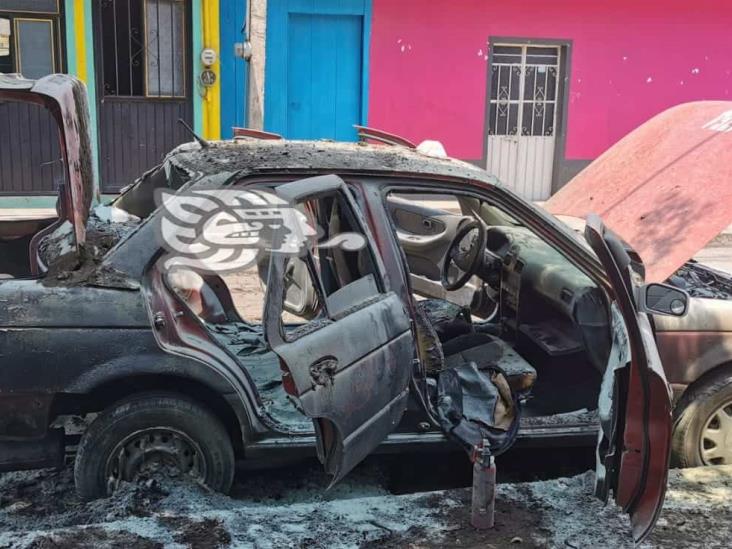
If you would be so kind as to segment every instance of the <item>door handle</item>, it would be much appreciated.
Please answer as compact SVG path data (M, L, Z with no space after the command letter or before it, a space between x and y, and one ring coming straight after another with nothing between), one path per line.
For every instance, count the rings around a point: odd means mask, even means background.
M156 330L160 331L161 330L166 326L166 322L165 317L162 312L156 312L153 318L153 324Z
M333 357L324 357L311 364L309 368L310 375L315 385L328 386L333 384L334 377L339 365L338 360Z

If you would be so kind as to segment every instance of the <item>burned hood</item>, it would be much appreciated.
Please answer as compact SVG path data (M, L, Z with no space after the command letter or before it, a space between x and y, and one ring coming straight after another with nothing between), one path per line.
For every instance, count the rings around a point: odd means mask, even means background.
M18 75L0 74L0 101L10 101L24 103L34 103L47 108L56 121L58 127L60 149L65 168L65 183L59 191L60 224L68 220L73 228L74 244L77 249L85 243L86 225L95 188L91 150L89 114L85 84L73 76L61 74L50 75L37 80L27 80Z
M551 214L585 218L590 213L600 214L604 223L631 245L643 260L646 270L646 280L660 282L667 279L732 222L732 101L704 101L679 105L661 113L630 133L593 162L566 185L544 205Z

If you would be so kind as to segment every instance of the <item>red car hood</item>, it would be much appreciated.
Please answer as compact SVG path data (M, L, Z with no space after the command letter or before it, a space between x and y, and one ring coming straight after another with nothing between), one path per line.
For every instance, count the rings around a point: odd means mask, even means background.
M665 280L732 222L732 101L705 101L679 105L661 113L633 131L595 160L549 200L544 207L553 214L583 217L594 212L603 218L604 223L631 245L641 257L646 268L646 280L660 282Z
M0 101L10 101L39 104L48 109L56 121L59 129L60 149L66 170L65 186L59 191L60 221L68 220L72 224L77 248L85 243L86 225L95 188L89 129L89 120L86 88L81 81L72 76L61 74L50 75L35 81L24 79L18 75L0 74Z

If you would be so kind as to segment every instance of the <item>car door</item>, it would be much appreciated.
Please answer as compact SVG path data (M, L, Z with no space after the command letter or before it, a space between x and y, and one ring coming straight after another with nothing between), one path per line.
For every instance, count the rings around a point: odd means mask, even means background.
M626 349L615 366L609 366L602 384L599 406L601 427L598 448L596 495L606 501L611 490L617 504L630 515L634 540L639 542L647 536L655 523L664 501L668 472L671 430L671 395L657 350L654 335L648 315L641 311L636 296L641 295L633 280L639 278L631 270L631 260L619 239L603 225L599 217L592 215L587 218L585 237L605 269L615 295L613 310L616 316L621 315L623 320L614 322L614 337L618 348Z
M440 266L449 245L452 241L461 223L471 219L462 215L458 201L454 197L446 196L441 200L419 201L405 197L390 195L387 200L387 206L392 220L396 227L399 242L407 257L410 273L438 281L440 280Z
M462 211L469 211L479 203L471 204L469 199L447 194L424 195L416 198L409 195L389 194L386 203L390 218L396 229L396 234L407 261L411 286L415 294L428 298L444 299L466 307L470 306L478 289L477 280L473 279L464 287L455 291L449 291L444 288L440 280L442 264L448 248L460 227L473 219L470 215L463 215Z
M310 246L299 256L273 252L270 261L264 320L266 341L280 359L284 388L297 402L302 412L314 420L319 458L335 483L370 453L398 424L407 405L409 383L415 354L410 319L399 297L386 286L383 266L368 230L344 182L335 175L312 178L282 185L277 188L277 194L294 209L315 211L320 238L317 246ZM297 261L306 263L321 305L317 316L300 325L287 326L287 280L289 265Z

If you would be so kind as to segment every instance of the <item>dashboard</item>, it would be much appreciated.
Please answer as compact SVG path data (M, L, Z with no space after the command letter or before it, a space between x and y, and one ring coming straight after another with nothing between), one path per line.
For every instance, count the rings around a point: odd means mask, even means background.
M584 349L590 350L595 346L600 352L593 362L603 362L605 339L609 335L607 310L604 295L594 282L561 254L526 228L513 226L493 226L488 229L486 237L487 248L502 258L499 297L501 321L506 334L522 334L532 340L547 353L553 355L567 354Z
M503 259L502 285L501 290L509 292L508 300L512 302L519 289L518 285L528 285L538 294L550 302L565 315L570 316L573 310L576 296L590 288L596 287L593 281L556 250L525 228L508 226L495 227L488 228L486 243L488 249Z

